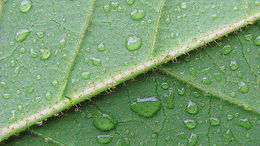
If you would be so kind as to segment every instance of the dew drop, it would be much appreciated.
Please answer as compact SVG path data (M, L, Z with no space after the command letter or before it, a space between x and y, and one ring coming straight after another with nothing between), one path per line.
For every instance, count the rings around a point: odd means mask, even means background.
M201 93L198 91L194 91L193 93L194 97L196 97L197 98L201 96Z
M3 93L3 98L8 99L12 96L11 95L6 93L4 95Z
M47 49L41 49L40 52L41 52L40 57L41 60L46 60L50 57L51 53L51 51Z
M31 48L30 52L30 56L33 58L36 58L38 56L36 52L34 51L35 50Z
M136 21L142 20L146 15L146 12L143 10L133 10L131 13L131 18Z
M225 55L229 54L232 50L231 46L229 45L225 45L220 51L221 54Z
M11 111L11 116L8 120L9 123L11 123L15 122L16 118L16 110L12 110L14 111Z
M235 97L236 95L236 93L235 92L231 92L230 95L231 97Z
M47 100L51 100L52 98L52 94L49 92L47 92L45 96L46 101Z
M3 89L8 89L8 87L6 83L2 81L0 83L0 87L5 88Z
M17 108L20 112L23 108L23 106L22 105L18 105Z
M168 83L164 82L161 84L161 87L166 90L170 87Z
M198 112L198 108L197 104L193 102L190 100L189 100L186 110L189 114L197 114Z
M182 96L186 93L186 92L185 88L180 88L182 89L178 89L178 94Z
M53 80L55 81L52 81L52 86L56 88L60 87L59 86L59 82L57 80Z
M103 9L105 13L109 13L110 11L110 6L109 5L105 5L103 8Z
M126 3L130 6L134 4L135 2L135 0L126 0Z
M91 58L92 65L97 66L102 66L102 61L100 59L96 58L92 57L94 58Z
M93 123L93 124L95 127L96 128L102 131L108 131L114 129L116 126L116 122L113 118L112 120L112 117L106 114L99 112L97 116L94 118Z
M255 45L260 45L260 36L256 37L258 38L254 38L256 39L254 41Z
M186 9L187 7L187 5L184 1L182 4L181 2L181 7L182 9Z
M111 4L111 5L113 8L117 8L119 5L120 4L116 1L113 1Z
M233 71L237 70L239 67L236 61L231 61L230 65L230 69Z
M32 87L27 87L26 89L26 93L29 94L33 93L34 92L34 88Z
M97 141L96 139L97 143L102 144L107 144L111 142L112 141L112 137L109 135L101 135L97 136Z
M220 123L220 119L218 118L210 118L209 121L210 121L210 125L215 126L219 125Z
M31 31L27 29L20 29L16 34L16 38L15 36L16 41L21 42L23 42L27 37Z
M234 138L233 134L229 128L223 135L224 139L224 144L226 145L230 143L230 142L234 140Z
M196 126L197 122L194 120L187 119L189 120L184 120L184 125L185 123L186 128L190 129L194 129Z
M228 114L227 118L229 121L233 119L235 117L231 114Z
M209 85L213 82L207 77L203 77L202 79L202 83L205 85Z
M177 38L179 34L177 33L172 32L170 35L171 38L173 39Z
M153 116L160 110L162 106L160 101L156 98L154 97L151 97L147 98L137 98L136 102L133 102L131 105L131 110L140 116L148 118L148 117L152 117Z
M126 40L126 48L130 51L134 51L140 49L142 45L142 41L141 38L134 36L130 37Z
M20 11L24 13L28 12L31 8L32 6L32 2L29 0L22 0L20 6Z
M249 89L249 87L243 82L241 82L239 86L239 90L240 92L246 94L244 93L248 93Z
M19 53L24 54L26 51L26 49L22 47L21 49L20 47L19 51L18 49Z
M90 77L90 72L82 72L81 76L83 78L81 79L88 80Z
M42 32L37 32L37 36L39 39L44 37L44 33Z
M193 133L191 133L190 137L188 139L188 143L187 144L188 146L192 146L196 145L198 137L198 135Z
M245 34L244 36L245 40L249 41L252 40L253 36L252 34Z
M245 128L245 129L249 130L253 127L252 126L251 122L247 119L240 119L238 123L238 125Z
M106 50L106 48L104 44L104 43L101 42L98 46L97 49L99 52L102 52Z
M166 18L165 21L166 24L170 24L171 23L171 19L170 18Z

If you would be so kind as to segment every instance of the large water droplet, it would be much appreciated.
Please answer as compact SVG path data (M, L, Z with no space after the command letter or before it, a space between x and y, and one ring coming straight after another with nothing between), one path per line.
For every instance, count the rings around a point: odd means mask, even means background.
M242 93L248 93L249 89L249 87L243 82L241 82L239 86L239 91Z
M230 69L233 71L237 70L239 66L238 65L236 61L231 61L230 65Z
M142 41L141 38L134 36L130 37L126 40L126 48L131 51L134 51L140 49L142 45Z
M193 102L190 100L188 103L186 110L189 114L197 114L198 112L198 108L197 104Z
M256 37L254 41L255 45L260 45L260 36L257 36L257 39Z
M162 107L161 103L157 98L153 97L148 97L150 98L137 98L137 101L132 103L131 106L131 110L141 116L146 117L146 118L151 117L157 113L161 108Z
M187 119L189 120L184 120L184 122L185 126L189 129L192 129L196 127L197 122L194 120L193 120Z
M14 111L11 111L11 116L8 120L9 123L11 123L15 122L16 118L16 110L12 110Z
M248 130L249 130L253 127L252 126L251 122L247 119L240 119L238 125L239 123L239 126L246 128Z
M81 76L83 78L81 79L88 80L90 77L90 72L82 72Z
M15 39L19 42L21 42L25 40L31 31L27 29L20 29L16 34L16 35Z
M219 125L220 123L220 122L219 118L210 118L209 121L210 121L210 125L215 126Z
M224 139L224 144L226 145L230 143L230 142L234 140L234 138L233 134L229 128L223 135Z
M225 55L229 54L232 50L231 46L229 45L225 45L220 51L221 54Z
M133 10L131 13L131 18L136 21L142 20L146 15L146 12L143 10Z
M32 6L32 2L29 0L22 0L20 6L20 11L24 13L28 12L31 8Z
M93 121L93 125L98 129L102 131L108 131L114 129L116 126L116 122L113 118L112 120L112 117L106 114L99 112L97 116L95 117Z
M112 137L109 135L100 135L98 136L97 137L97 143L102 144L107 144L111 142L112 141Z
M104 42L103 44L102 42L98 45L97 50L101 52L106 50L106 48L104 44Z
M198 135L194 133L191 133L190 137L189 137L187 145L189 146L193 146L196 145L198 137Z
M126 0L126 2L129 6L134 4L135 2L135 0Z

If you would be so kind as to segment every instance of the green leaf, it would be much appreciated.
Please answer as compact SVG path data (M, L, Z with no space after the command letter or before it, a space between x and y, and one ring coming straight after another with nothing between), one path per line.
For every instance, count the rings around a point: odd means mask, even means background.
M0 82L1 87L0 95L4 98L0 98L0 102L5 104L1 105L0 140L5 139L11 135L23 130L39 121L49 117L56 113L97 94L122 82L187 52L208 42L214 40L259 18L259 14L257 10L258 4L252 1L246 1L238 0L230 2L210 1L191 1L187 2L177 1L156 0L129 2L121 2L102 0L81 0L75 1L33 0L6 0L0 2L1 19L0 24L0 55L1 67Z
M259 130L259 116L255 114L228 103L223 102L211 95L183 83L169 76L157 73L158 74L147 74L136 78L135 81L130 81L125 85L120 86L114 93L107 95L99 96L90 102L85 102L73 109L76 111L66 112L60 117L54 118L42 123L42 126L32 129L32 133L44 139L49 139L49 143L53 143L68 145L82 145L86 144L93 145L99 145L97 136L106 135L112 138L108 145L177 145L191 145L195 144L200 145L256 145L260 143L257 134ZM162 106L152 117L148 118L141 116L131 108L138 98L157 98ZM99 112L105 113L113 118L117 124L115 128L109 131L104 132L98 129L93 125L96 116L98 116ZM188 106L191 102L196 105L198 111L194 114L189 114ZM18 141L24 139L22 135ZM167 84L169 87L161 86ZM155 102L149 100L150 104ZM249 125L245 121L249 120ZM196 125L192 126L193 121Z
M222 99L241 106L245 109L250 110L257 113L260 113L260 108L259 103L260 99L259 94L259 86L260 80L259 65L260 67L259 56L260 50L257 41L259 41L260 31L259 25L255 25L247 28L243 31L232 35L226 39L205 49L198 52L196 51L192 52L189 56L185 56L178 60L178 64L173 64L165 65L162 70L175 77L204 91L206 91Z

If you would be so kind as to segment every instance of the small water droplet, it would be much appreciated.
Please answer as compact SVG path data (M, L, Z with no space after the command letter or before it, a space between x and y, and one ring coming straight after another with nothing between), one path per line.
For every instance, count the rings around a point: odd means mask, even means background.
M116 126L116 122L113 118L112 120L112 117L106 114L99 112L97 116L96 115L93 121L93 125L96 126L94 127L102 131L108 131L114 129Z
M41 52L40 57L41 60L46 60L50 57L51 53L52 52L48 49L41 49L40 52Z
M189 129L194 129L196 126L197 122L194 120L193 120L187 119L189 120L184 120L184 122L185 126Z
M202 83L206 85L209 85L213 82L207 77L203 77L202 79Z
M109 135L100 135L98 136L97 137L97 143L102 144L107 144L111 142L112 141L112 137Z
M231 97L235 97L236 95L236 93L235 92L231 92L230 95Z
M198 136L197 134L193 133L192 132L189 138L188 137L188 141L187 145L190 146L195 146L197 142Z
M102 66L102 61L100 59L96 58L92 57L94 58L91 58L92 65L97 66Z
M117 8L119 5L120 4L116 1L113 1L111 4L111 5L113 8Z
M106 50L106 48L103 42L102 42L98 45L97 50L100 52L102 52Z
M0 83L0 87L5 88L3 89L8 89L8 87L6 83L2 81Z
M173 31L170 35L171 38L173 39L177 37L178 37L179 34L174 32Z
M130 37L129 36L127 40L126 41L126 48L130 51L134 51L140 49L142 45L142 41L141 38L134 36Z
M231 46L229 45L225 45L220 51L221 54L225 55L229 54L232 50Z
M130 6L134 4L135 2L135 0L126 0L126 3Z
M249 41L252 40L253 36L252 34L245 34L244 36L245 40Z
M252 127L252 125L250 121L248 120L250 119L240 119L238 125L239 123L239 126L246 128L248 130L250 130Z
M201 93L198 91L194 91L193 93L194 97L196 97L197 98L201 96Z
M256 37L254 41L255 45L260 45L260 35Z
M143 10L133 10L131 13L131 18L136 21L142 20L146 15L146 12Z
M197 114L198 112L198 108L197 104L193 102L190 100L189 100L186 110L189 114Z
M18 105L17 108L20 112L23 108L23 106L22 105Z
M230 115L229 113L227 118L229 121L233 119L235 117L231 114Z
M105 13L109 13L110 11L110 6L109 5L105 5L103 8L103 9Z
M90 72L82 72L81 76L83 78L81 79L88 80L90 77Z
M161 85L162 88L166 90L170 87L168 83L167 82L163 82Z
M185 88L180 88L182 89L178 89L178 94L182 96L185 95L186 91Z
M16 110L12 110L14 111L11 111L11 116L8 120L9 123L11 123L15 122L16 118Z
M27 37L31 31L27 29L19 29L21 30L17 31L15 39L17 40L15 41L22 42L27 38Z
M20 47L19 51L18 49L19 53L24 54L26 51L26 49L22 47L21 49Z
M61 50L65 48L66 43L65 39L61 39L59 42L59 47Z
M44 37L44 33L42 32L37 32L37 36L39 39Z
M39 55L33 50L35 49L31 48L30 52L30 56L33 58L35 58Z
M20 11L24 13L28 12L31 8L32 6L32 2L29 0L25 0L21 1L20 7Z
M170 24L171 23L171 19L170 18L166 18L165 21L166 24Z
M233 134L229 128L223 135L224 139L224 144L226 145L230 143L230 142L234 140L234 138Z
M32 87L27 87L26 89L26 93L29 94L33 93L34 92L34 88Z
M4 95L3 93L3 98L8 99L12 96L11 95L6 93Z
M136 102L133 102L131 105L131 110L139 115L147 118L150 117L154 116L161 108L162 107L161 103L157 98L153 97L148 97L150 98L137 98Z
M219 125L220 123L220 119L218 118L210 118L209 121L210 121L210 125L215 126Z
M242 81L239 85L239 91L242 93L248 93L249 89L249 87L243 82Z
M237 70L239 67L236 61L231 61L230 65L230 69L233 71Z
M52 98L52 94L49 92L47 92L45 96L46 101L47 100L51 100Z
M53 80L55 81L52 81L52 86L56 88L60 87L59 86L59 82L57 80Z
M187 7L187 4L184 2L181 3L181 8L184 9L188 8Z

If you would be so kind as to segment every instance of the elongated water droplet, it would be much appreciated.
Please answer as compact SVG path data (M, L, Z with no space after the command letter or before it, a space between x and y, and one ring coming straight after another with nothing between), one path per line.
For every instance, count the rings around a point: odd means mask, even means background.
M107 144L111 142L112 141L112 137L109 135L100 135L98 136L97 137L97 143L102 144Z
M100 59L96 58L93 57L92 59L91 57L92 65L97 66L102 66L102 63Z
M88 80L90 77L90 72L82 72L81 76L83 78L81 79Z
M252 127L252 125L250 121L248 120L250 119L240 119L238 125L239 123L239 126L243 127L248 130L250 130Z
M142 45L142 41L141 38L134 36L130 37L126 40L126 48L130 51L134 51L140 49Z
M8 89L8 87L6 83L2 81L0 83L0 87L5 88L3 89Z
M133 102L131 105L131 110L139 115L147 118L150 117L154 116L161 108L162 107L161 103L157 98L153 97L148 97L150 98L137 98L136 102Z
M106 48L104 44L104 42L103 44L102 42L98 45L97 50L101 52L106 50Z
M224 139L224 144L226 145L230 143L230 142L234 140L234 138L233 134L229 128L223 135Z
M41 49L40 52L41 52L40 57L41 60L46 60L50 57L51 53L52 52L48 49Z
M221 54L225 55L229 54L232 50L231 46L229 45L225 45L220 51Z
M254 41L255 45L260 45L260 36L256 37L258 38L254 38L256 39Z
M190 137L189 137L187 145L189 146L193 146L196 145L198 137L198 135L194 133L191 133Z
M167 106L165 106L169 109L173 109L175 107L174 104L174 95L171 93L166 99Z
M131 18L136 21L142 20L146 15L146 12L143 10L133 10L131 13Z
M210 118L209 121L210 121L210 125L215 126L219 125L220 123L220 122L219 118Z
M116 121L110 116L101 112L99 112L97 116L96 115L93 121L93 125L96 126L94 127L102 131L108 131L114 129L116 126Z
M233 71L237 70L239 66L238 65L236 61L231 61L230 65L230 69Z
M197 122L194 120L193 120L187 119L189 120L184 120L184 122L185 126L189 129L192 129L196 127Z
M198 108L197 104L193 102L190 100L188 103L186 110L189 114L197 114L198 112Z
M27 29L20 29L16 34L16 38L15 36L16 41L21 42L23 42L27 37L31 31Z
M126 0L126 3L130 6L134 4L135 2L135 0Z
M20 11L24 13L28 12L31 8L32 6L32 2L29 0L22 0L20 6Z
M11 111L11 116L8 120L9 123L12 123L16 121L16 110L12 110L14 111Z
M239 86L239 91L242 93L248 93L249 89L249 87L243 82L241 82Z

